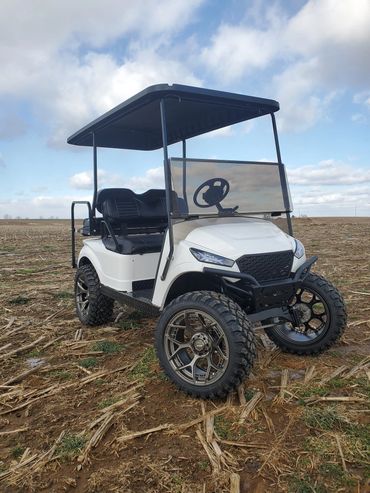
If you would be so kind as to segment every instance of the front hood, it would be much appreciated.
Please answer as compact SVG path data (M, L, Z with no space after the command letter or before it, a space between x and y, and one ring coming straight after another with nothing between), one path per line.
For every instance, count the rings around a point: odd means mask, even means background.
M195 247L203 250L212 252L234 260L245 254L268 253L293 249L293 239L287 235L270 221L252 218L248 219L238 219L236 218L229 222L219 222L198 227L192 230L186 237L186 241L190 243Z

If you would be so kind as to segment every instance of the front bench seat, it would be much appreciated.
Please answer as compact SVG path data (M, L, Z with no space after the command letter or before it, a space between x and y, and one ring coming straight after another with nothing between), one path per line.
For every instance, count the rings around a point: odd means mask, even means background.
M165 190L152 189L142 194L135 194L131 189L103 189L98 192L96 207L98 211L102 213L104 221L110 225L116 237L118 244L118 251L115 241L111 236L103 235L103 243L107 249L123 254L141 254L161 251L164 238L164 232L167 227L167 216Z

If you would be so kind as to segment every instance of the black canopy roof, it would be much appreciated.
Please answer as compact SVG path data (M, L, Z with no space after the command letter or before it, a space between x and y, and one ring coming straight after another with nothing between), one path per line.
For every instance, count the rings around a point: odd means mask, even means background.
M176 84L172 85L164 84L158 84L147 88L98 118L68 138L67 143L83 146L93 146L93 140L92 134L94 131L96 146L101 147L143 150L154 150L162 147L160 104L161 99L165 99L165 108L168 144L172 144L207 132L267 114L279 111L279 103L273 100Z

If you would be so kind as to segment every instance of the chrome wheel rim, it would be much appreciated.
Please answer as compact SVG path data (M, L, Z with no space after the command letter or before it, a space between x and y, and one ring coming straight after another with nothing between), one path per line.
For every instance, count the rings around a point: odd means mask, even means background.
M304 287L298 289L290 304L291 308L296 311L300 321L300 326L295 326L290 322L275 326L277 333L284 339L302 344L310 344L323 336L329 327L330 323L330 314L328 306L324 299L314 290L310 288Z
M197 386L204 386L212 384L221 378L227 369L229 358L229 344L225 333L220 324L211 315L199 310L187 309L178 312L171 318L166 327L164 334L164 347L167 359L171 367L182 380Z
M77 307L79 311L83 316L87 315L89 308L90 301L89 300L89 292L88 287L85 281L80 277L79 277L76 282L76 301Z

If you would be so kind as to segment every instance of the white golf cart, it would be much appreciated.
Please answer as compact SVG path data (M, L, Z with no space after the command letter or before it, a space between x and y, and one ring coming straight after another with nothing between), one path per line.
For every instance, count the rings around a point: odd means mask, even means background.
M88 236L76 262L74 209L77 202L72 203L72 265L76 267L75 292L77 314L83 324L95 326L109 321L112 314L114 300L160 316L155 335L157 355L165 372L182 390L199 397L224 396L239 384L251 369L256 353L253 328L261 323L267 334L282 350L298 354L316 354L328 348L341 336L346 324L346 310L342 297L333 285L310 269L317 257L306 258L303 245L293 237L290 213L292 209L284 166L281 159L274 113L279 110L279 104L272 100L179 85L160 85L151 86L89 124L67 139L70 144L93 147L94 167L94 194L92 206L87 202L89 217L84 222L81 234ZM201 134L264 115L271 115L277 162L230 161L186 158L186 140ZM165 189L152 189L140 194L125 188L97 189L97 147L143 150L147 151L163 148ZM182 141L182 158L168 158L168 146Z

